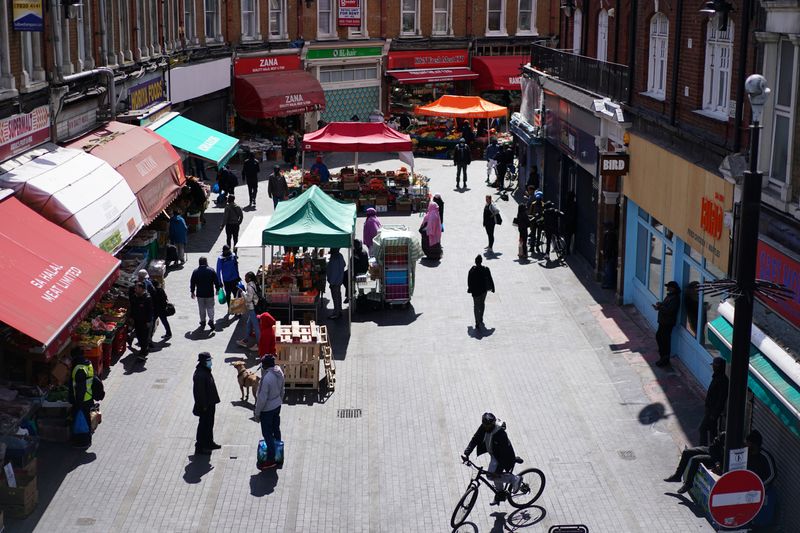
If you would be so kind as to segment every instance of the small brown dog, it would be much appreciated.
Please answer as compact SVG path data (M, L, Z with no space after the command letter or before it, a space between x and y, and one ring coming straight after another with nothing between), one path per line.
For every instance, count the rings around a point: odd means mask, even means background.
M237 378L241 393L241 401L249 401L249 395L251 388L255 400L260 381L260 377L255 373L247 369L245 361L235 361L230 363L237 371Z

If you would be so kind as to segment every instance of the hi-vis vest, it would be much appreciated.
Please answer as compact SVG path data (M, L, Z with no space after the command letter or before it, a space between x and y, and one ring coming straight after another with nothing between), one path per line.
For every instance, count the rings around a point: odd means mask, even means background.
M73 391L77 391L76 382L76 375L78 370L83 370L86 375L86 391L83 400L85 402L93 399L92 388L94 373L93 367L91 363L88 362L83 364L79 364L74 367L72 373L72 381Z

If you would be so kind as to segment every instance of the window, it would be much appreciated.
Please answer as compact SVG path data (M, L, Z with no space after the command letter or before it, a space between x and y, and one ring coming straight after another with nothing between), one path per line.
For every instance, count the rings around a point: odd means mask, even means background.
M42 64L42 58L41 33L37 32L19 32L22 65L21 80L21 88L32 88L36 85L45 81L45 73Z
M573 54L581 54L582 23L582 11L576 8L573 15Z
M269 38L273 40L287 38L286 25L286 0L269 0Z
M771 181L780 186L785 186L790 180L791 151L789 148L792 144L792 130L794 93L796 65L796 48L789 40L781 40L778 49L778 67L776 89L776 93L774 97L774 117L772 151L770 158L769 176Z
M348 27L348 37L358 39L368 38L367 17L367 0L359 0L360 16L360 26L352 26Z
M419 33L417 13L419 12L418 5L417 6L418 0L401 0L401 35L418 35Z
M258 2L257 0L241 0L241 34L242 40L259 40L261 37L259 29Z
M218 0L204 0L204 21L205 39L206 43L217 41L221 41L220 31L219 10Z
M184 0L183 25L183 34L186 44L193 44L197 42L196 27L196 8L194 0Z
M450 15L451 4L450 0L433 0L433 20L432 35L450 35L451 31L451 13Z
M179 0L166 0L163 5L163 17L165 29L164 31L165 45L166 50L176 50L179 46L179 35L180 17L179 12L180 8L179 4Z
M643 219L641 207L637 228L637 252L635 274L636 279L643 284L656 299L662 299L664 295L664 284L674 279L674 268L673 233L656 219L646 215Z
M322 38L329 37L334 37L336 32L333 19L334 15L334 5L335 0L318 0L318 37Z
M668 45L669 23L668 18L662 13L656 13L651 20L650 27L650 31L647 93L661 99L665 99L666 76Z
M82 5L77 8L76 25L77 46L78 58L78 70L81 71L92 68L94 64L92 57L92 38L91 15L91 10Z
M536 0L519 0L518 27L517 34L536 34L537 32L534 23L534 18L536 11Z
M505 17L506 4L505 0L487 0L487 18L486 35L506 35L506 15Z
M598 26L597 45L596 58L600 61L607 61L608 35L608 11L604 9L598 13Z
M727 120L728 116L731 76L731 60L734 28L733 21L729 21L727 30L723 32L718 29L718 14L709 20L707 29L703 104L703 110L720 119Z
M10 42L9 43L11 25L8 19L9 9L0 9L0 97L12 97L16 95L15 82L14 77L11 73Z
M346 83L353 82L357 85L364 80L373 80L377 78L378 74L377 67L360 67L320 67L319 81L326 84L335 83Z

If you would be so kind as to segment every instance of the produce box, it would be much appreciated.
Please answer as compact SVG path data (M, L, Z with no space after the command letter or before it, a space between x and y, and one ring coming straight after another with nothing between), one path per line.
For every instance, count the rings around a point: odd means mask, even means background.
M38 491L35 491L30 499L21 504L0 504L0 509L9 517L17 519L24 519L34 511L38 503Z
M62 401L44 401L38 412L39 419L55 418L66 419L71 407L70 403Z
M21 476L16 478L17 487L9 487L5 479L0 485L0 506L11 505L24 505L26 501L34 500L37 496L37 492L36 476Z
M70 438L70 430L68 421L66 419L50 418L43 418L38 421L39 436L42 440L50 442L67 442Z
M22 467L27 464L33 459L38 448L38 438L31 436L5 435L0 438L0 442L6 443L6 451L5 458L6 462L10 462L16 467Z
M28 477L35 477L37 474L37 468L38 466L36 458L32 458L25 467L14 467L13 469L16 479L27 476ZM3 479L5 479L5 474L3 474Z

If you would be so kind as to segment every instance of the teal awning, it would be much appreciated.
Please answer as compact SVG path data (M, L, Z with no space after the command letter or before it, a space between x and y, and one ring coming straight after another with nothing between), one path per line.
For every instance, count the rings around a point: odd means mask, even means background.
M356 208L354 204L341 202L332 198L318 187L314 185L296 198L279 203L262 234L262 245L271 245L301 247L350 248L355 230Z
M764 354L755 346L751 344L749 367L748 387L759 400L767 406L784 424L791 432L800 438L800 388L791 380ZM726 360L730 363L733 327L724 317L720 316L708 324L708 338Z
M219 166L223 165L235 154L239 141L235 138L212 129L178 115L175 116L164 122L159 121L154 129L157 134L165 138L175 147L190 153L202 159L212 162Z

